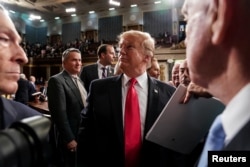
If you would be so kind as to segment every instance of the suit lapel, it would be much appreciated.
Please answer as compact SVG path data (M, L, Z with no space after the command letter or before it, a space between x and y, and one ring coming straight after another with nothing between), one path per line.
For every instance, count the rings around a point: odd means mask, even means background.
M155 81L156 80L152 80L148 75L148 103L146 117L144 133L145 136L146 134L155 121L159 114L160 113L158 113L154 111L158 110L156 105L159 99L159 89Z
M109 85L109 97L111 97L112 105L112 110L116 127L116 131L118 135L119 140L120 138L120 143L123 148L123 122L122 105L122 88L121 90L122 85L121 76L118 77L114 78L112 83L110 84Z
M92 72L93 79L91 80L98 79L99 78L98 71L98 64L96 63L93 69L93 74Z
M107 73L108 78L109 77L114 75L114 69L113 68L109 66L107 69L108 70Z
M73 93L81 104L83 105L82 98L81 100L81 95L79 91L79 90L76 85L73 81L70 75L65 71L63 71L63 75L65 82L72 91Z
M225 148L225 150L250 150L250 141L249 143L250 135L250 119L245 126L240 130L232 140Z

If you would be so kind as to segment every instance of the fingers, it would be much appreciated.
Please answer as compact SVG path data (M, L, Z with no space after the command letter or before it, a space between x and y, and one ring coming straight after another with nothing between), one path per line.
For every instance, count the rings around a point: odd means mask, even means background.
M189 99L190 100L192 93L188 91L187 91L183 101L184 104L188 103Z

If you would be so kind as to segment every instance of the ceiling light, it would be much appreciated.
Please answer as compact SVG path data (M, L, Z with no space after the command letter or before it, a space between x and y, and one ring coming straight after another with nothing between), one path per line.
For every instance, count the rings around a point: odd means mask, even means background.
M71 14L72 17L75 17L77 15L75 14Z
M44 22L46 20L42 19L41 18L40 22Z
M109 4L117 6L120 6L120 2L111 0L109 2Z
M89 14L91 14L95 13L95 11L89 11Z
M115 10L115 8L109 8L109 11Z
M15 11L11 10L9 10L9 12L15 14L13 13L17 13Z
M77 10L74 8L67 8L66 11L68 13L75 12Z
M41 18L41 16L36 15L32 15L31 13L30 18L30 19L35 20L40 20Z
M53 19L57 20L61 18L60 17L56 17Z
M137 7L137 4L132 4L131 7Z
M154 3L156 4L160 4L162 2L160 1L155 1Z

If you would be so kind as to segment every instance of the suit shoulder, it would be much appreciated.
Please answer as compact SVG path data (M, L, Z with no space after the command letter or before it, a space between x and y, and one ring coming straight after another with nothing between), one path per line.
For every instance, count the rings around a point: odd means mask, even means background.
M60 80L64 78L65 76L66 75L62 72L59 73L54 75L49 78L49 82L51 80Z
M84 66L82 70L87 70L92 69L97 67L97 64L92 64Z
M155 79L154 80L158 85L166 88L171 90L175 90L176 88L162 81Z
M42 115L39 112L33 109L26 105L22 104L22 103L7 99L3 98L2 99L3 104L5 110L6 108L6 111L17 112L19 114L23 114L23 116L27 116Z
M54 75L51 76L50 79L53 78L57 78L61 76L62 76L62 72L58 73Z
M225 148L225 150L250 150L250 144L249 140L250 136L249 132L250 130L250 119L240 130L232 140Z
M102 79L96 79L92 81L94 84L102 84L105 83L103 84L111 83L118 80L119 78L119 76L112 76Z

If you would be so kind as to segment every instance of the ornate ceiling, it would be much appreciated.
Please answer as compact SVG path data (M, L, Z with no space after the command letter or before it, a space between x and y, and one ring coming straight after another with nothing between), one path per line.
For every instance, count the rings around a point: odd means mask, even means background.
M93 10L97 13L100 12L104 12L109 10L109 8L114 7L119 12L121 12L126 9L129 9L131 4L137 4L139 8L140 7L145 7L149 8L155 6L154 2L158 0L116 0L120 2L120 6L118 7L109 4L109 0L1 0L0 4L2 4L8 9L10 9L16 11L20 13L24 13L29 14L33 13L36 15L40 15L45 19L51 19L57 16L61 17L66 17L70 15L70 14L65 12L65 9L69 7L75 7L76 9L76 13L77 15L81 15L88 14L89 11ZM183 0L160 0L163 2L162 3L158 5L162 7L166 6L166 7L171 5L175 1L181 1L181 4Z

